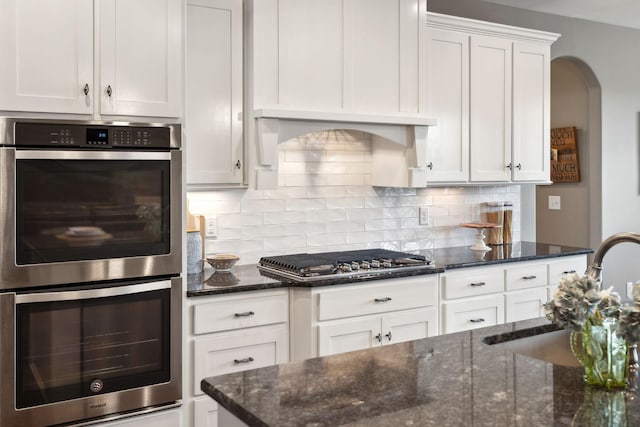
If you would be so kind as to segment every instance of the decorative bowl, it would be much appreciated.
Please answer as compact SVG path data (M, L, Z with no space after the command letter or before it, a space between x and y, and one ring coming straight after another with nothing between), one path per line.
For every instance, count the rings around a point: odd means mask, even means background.
M238 256L231 254L218 254L207 257L206 260L216 271L226 271L230 270L233 265L239 260Z

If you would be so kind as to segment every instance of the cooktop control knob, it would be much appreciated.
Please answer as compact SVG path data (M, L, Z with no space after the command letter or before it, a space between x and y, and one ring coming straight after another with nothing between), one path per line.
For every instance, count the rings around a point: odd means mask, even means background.
M382 267L387 268L391 268L392 266L392 261L387 259L382 261Z
M355 261L351 263L351 269L354 270L359 270L360 268L360 264L356 261Z
M352 271L351 265L343 263L338 266L338 271L343 273L347 273Z
M370 267L371 267L369 262L367 261L362 261L361 265L360 263L360 268L363 269L370 269Z
M380 266L380 262L377 260L372 260L370 263L371 268L379 268Z

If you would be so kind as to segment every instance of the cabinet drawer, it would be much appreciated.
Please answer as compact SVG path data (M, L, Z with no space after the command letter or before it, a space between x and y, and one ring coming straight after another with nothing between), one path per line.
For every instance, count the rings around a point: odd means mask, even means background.
M448 302L442 303L443 311L443 333L449 333L480 328L488 326L492 326L504 323L504 300L502 294L493 296L467 299L459 301Z
M288 361L288 332L286 324L279 324L244 330L216 334L211 337L198 338L194 340L193 380L194 388L194 395L199 395L203 393L200 389L200 381L207 377L268 366Z
M499 267L490 267L488 268L466 269L458 273L446 273L441 276L442 296L443 299L450 299L483 295L504 291L504 276L503 269Z
M586 255L582 256L576 257L570 257L553 261L548 263L549 275L549 284L554 285L558 284L563 276L567 274L571 274L575 273L582 274L587 270L587 262Z
M288 318L288 297L286 293L274 295L264 295L252 297L245 297L234 299L226 299L198 304L193 307L193 334L199 334L230 330L279 323L286 322Z
M333 319L380 313L391 311L430 306L435 305L437 300L437 293L435 276L416 276L418 277L384 280L379 283L361 284L341 289L332 289L318 293L318 321Z
M542 264L530 264L505 268L506 291L548 286L547 285L547 263Z

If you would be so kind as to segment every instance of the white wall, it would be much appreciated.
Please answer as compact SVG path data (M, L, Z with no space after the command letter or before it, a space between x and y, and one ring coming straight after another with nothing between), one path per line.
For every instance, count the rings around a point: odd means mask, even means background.
M602 178L601 183L602 239L616 232L627 231L640 232L640 165L638 124L640 119L640 57L637 52L640 41L640 30L630 29L581 20L539 13L487 3L477 0L429 0L427 8L431 11L561 33L561 37L552 47L552 57L576 57L590 67L601 86L602 112ZM640 246L627 243L613 248L604 259L604 281L607 286L615 286L619 292L624 292L624 282L640 279Z
M481 187L414 189L371 187L371 142L369 134L358 132L333 131L301 137L279 144L279 173L280 188L275 190L232 190L188 193L190 208L193 214L213 215L217 217L218 233L217 239L205 239L205 253L233 252L241 257L241 264L256 263L261 256L290 253L356 249L368 247L382 247L395 250L412 251L441 247L471 245L475 239L473 230L460 228L459 223L484 220L485 201L508 200L514 202L514 240L520 240L520 186L513 185ZM420 225L418 217L419 207L428 207L430 225Z

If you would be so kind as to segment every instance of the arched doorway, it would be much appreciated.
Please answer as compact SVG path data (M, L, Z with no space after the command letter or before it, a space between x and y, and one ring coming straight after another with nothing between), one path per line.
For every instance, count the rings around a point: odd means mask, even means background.
M596 248L602 240L601 155L601 96L600 85L590 67L578 58L562 57L553 60L551 64L551 128L575 126L578 145L581 181L574 183L557 183L547 186L536 186L536 241L563 245ZM561 201L561 210L549 210L549 196L559 196Z

